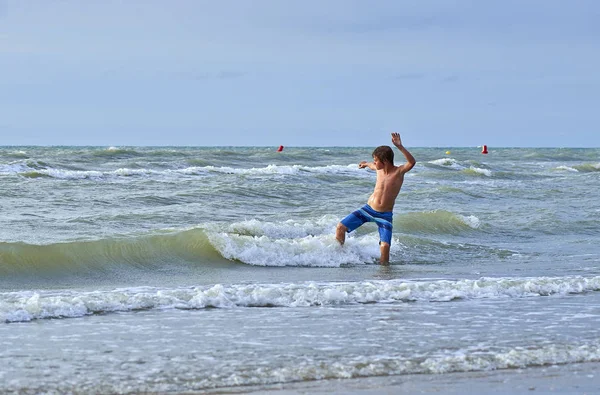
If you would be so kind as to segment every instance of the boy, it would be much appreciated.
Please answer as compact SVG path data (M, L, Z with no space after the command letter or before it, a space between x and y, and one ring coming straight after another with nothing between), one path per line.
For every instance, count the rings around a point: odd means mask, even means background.
M390 146L379 146L373 152L373 162L363 161L359 163L359 168L367 167L377 171L377 176L375 188L366 205L350 214L337 225L336 232L336 238L342 246L345 241L345 233L350 232L367 222L374 222L378 225L380 237L380 264L389 264L389 256L392 234L392 215L394 205L403 183L405 174L413 168L416 162L412 155L402 144L399 133L392 133L392 142L405 156L407 163L400 166L394 166L394 152Z

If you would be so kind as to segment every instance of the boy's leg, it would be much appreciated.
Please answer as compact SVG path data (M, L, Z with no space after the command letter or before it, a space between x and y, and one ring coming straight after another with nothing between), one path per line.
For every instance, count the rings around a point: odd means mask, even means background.
M347 216L338 223L336 230L336 239L342 246L345 242L346 233L354 230L369 220L369 219L360 213L360 210L356 210Z
M389 265L389 260L390 244L385 242L381 242L380 245L381 256L380 257L380 263L383 265Z
M390 220L388 223L378 222L380 239L380 250L381 254L380 259L380 263L383 265L389 265L389 259L390 249L392 238L392 225Z
M347 231L347 227L340 222L341 223L338 223L336 230L336 239L342 246L345 242L345 236Z

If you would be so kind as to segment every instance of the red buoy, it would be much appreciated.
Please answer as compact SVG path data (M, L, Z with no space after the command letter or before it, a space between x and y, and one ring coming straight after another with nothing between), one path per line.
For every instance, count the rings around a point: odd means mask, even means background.
M484 154L488 154L488 152L487 145L483 145L482 148L482 152L480 153Z
M282 146L281 144L277 150L277 152L282 152L284 148L283 144Z

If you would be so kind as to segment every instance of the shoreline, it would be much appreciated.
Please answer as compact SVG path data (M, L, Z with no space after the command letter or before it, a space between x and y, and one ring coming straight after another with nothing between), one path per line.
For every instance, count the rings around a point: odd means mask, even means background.
M548 393L569 394L600 394L600 362L589 362L564 365L557 365L488 371L462 372L439 374L419 374L311 381L247 387L233 387L210 390L202 393L217 394L256 394L267 393L271 395L328 394L374 395L379 394L463 394L467 393L486 394L544 394Z

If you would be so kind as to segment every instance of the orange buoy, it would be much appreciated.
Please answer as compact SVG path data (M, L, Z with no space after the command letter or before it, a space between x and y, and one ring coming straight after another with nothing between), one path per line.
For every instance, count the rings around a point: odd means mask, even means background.
M281 144L277 150L277 152L282 152L284 148L283 144L282 146Z
M480 153L484 154L488 154L488 152L487 145L483 145L482 148L482 152Z

